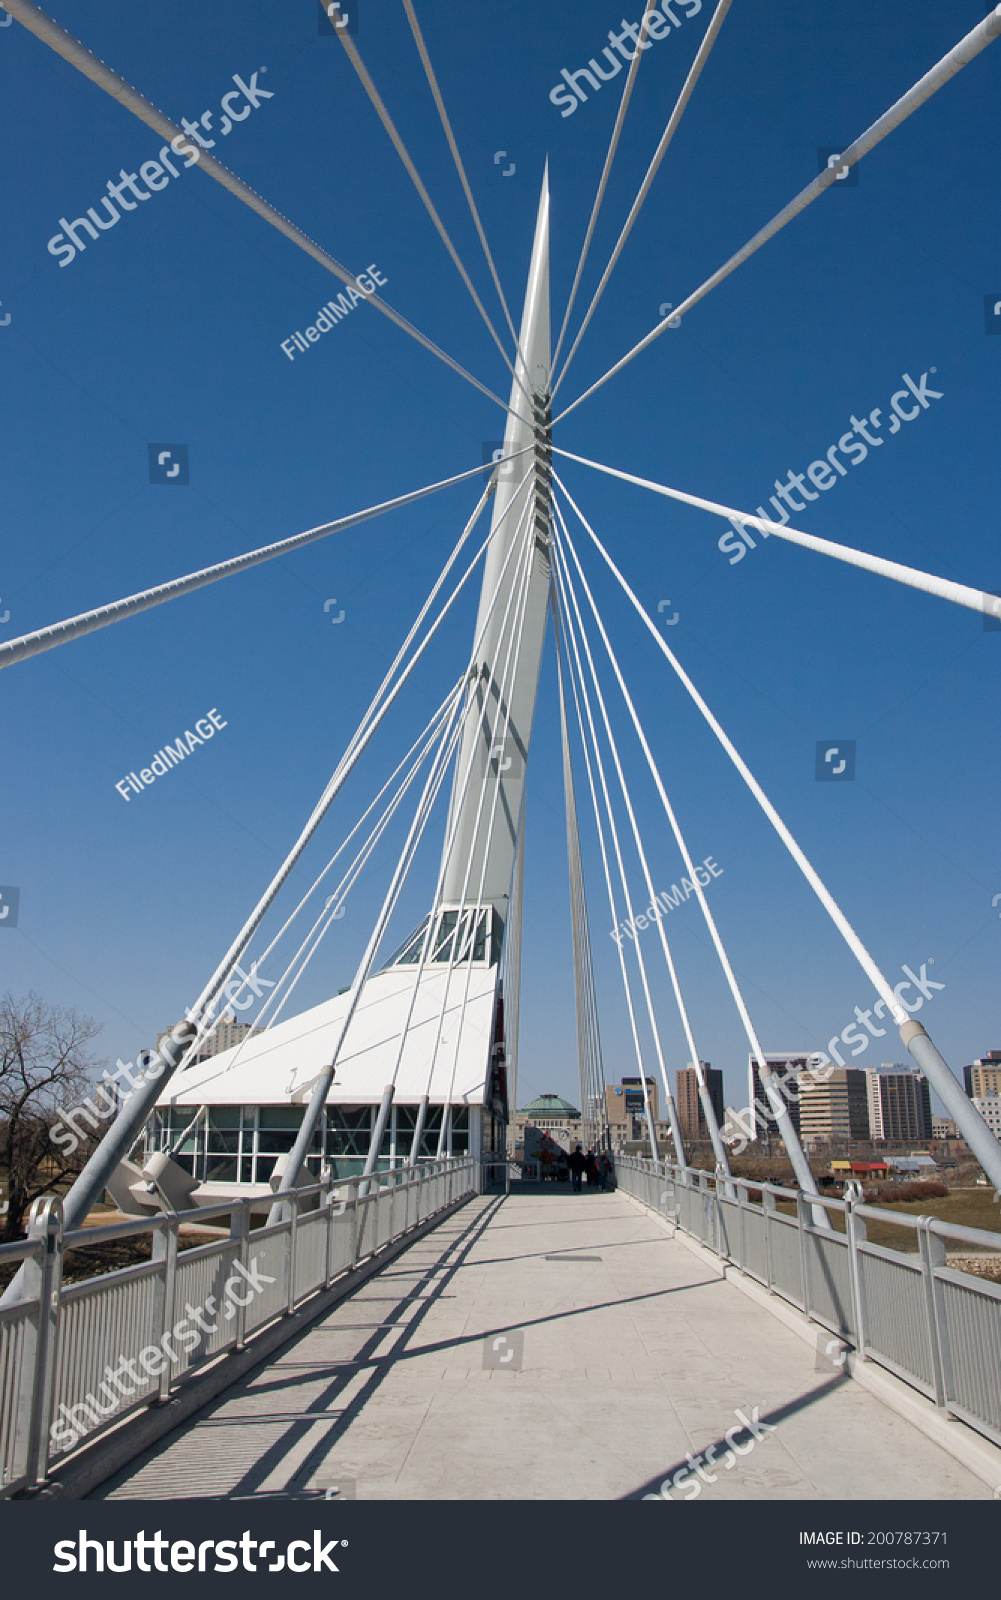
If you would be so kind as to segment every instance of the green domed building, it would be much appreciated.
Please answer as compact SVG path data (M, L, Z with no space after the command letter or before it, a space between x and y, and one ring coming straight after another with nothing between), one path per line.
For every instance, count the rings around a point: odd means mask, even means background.
M526 1125L545 1133L564 1149L570 1151L581 1138L581 1111L569 1101L555 1094L543 1094L517 1110L509 1130L509 1154L517 1158L523 1154Z

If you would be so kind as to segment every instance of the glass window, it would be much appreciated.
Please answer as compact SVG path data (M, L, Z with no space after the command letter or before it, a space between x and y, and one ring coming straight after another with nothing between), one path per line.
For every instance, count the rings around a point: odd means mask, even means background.
M432 1158L436 1156L440 1132L442 1124L442 1114L443 1108L439 1106L429 1106L419 1152L419 1159Z
M261 1106L259 1112L259 1125L261 1130L297 1130L303 1118L304 1108L295 1106Z
M439 964L488 961L495 965L500 959L504 925L499 915L490 908L485 908L477 915L475 908L444 910L441 914L427 958L430 963ZM423 953L429 920L426 916L419 926L396 951L385 965L418 965Z
M372 1106L328 1106L326 1112L327 1141L326 1146L328 1155L366 1157L370 1147L372 1127Z
M424 938L430 918L426 916L416 930L404 942L390 958L386 965L419 964Z
M240 1153L241 1129L241 1107L211 1107L206 1114L205 1146L204 1179L208 1182L236 1182L238 1175L238 1157Z
M461 915L457 910L442 912L430 960L436 963L448 963L451 959L457 964L463 962L482 962L485 958L488 924L491 912L484 909L477 918L475 910L464 910ZM474 919L476 924L475 940L473 936Z
M204 1117L191 1129L197 1108L186 1106L171 1108L164 1121L161 1142L158 1148L165 1153L173 1152L172 1158L182 1169L200 1180L204 1178L205 1155L205 1138ZM189 1129L185 1137L181 1141L181 1135Z
M239 1129L241 1125L241 1116L242 1108L238 1106L220 1106L211 1108L208 1113L210 1123L213 1127L221 1129Z
M397 1104L394 1108L395 1136L395 1154L398 1160L406 1161L410 1155L419 1107L415 1105Z
M455 1155L468 1153L469 1143L469 1108L464 1106L460 1107L453 1106L451 1112L451 1135L450 1139L451 1153Z
M257 1155L255 1179L256 1183L265 1183L269 1181L279 1156L288 1154L293 1148L304 1113L304 1107L291 1107L261 1106L258 1113ZM320 1130L316 1130L310 1149L310 1156L320 1152Z

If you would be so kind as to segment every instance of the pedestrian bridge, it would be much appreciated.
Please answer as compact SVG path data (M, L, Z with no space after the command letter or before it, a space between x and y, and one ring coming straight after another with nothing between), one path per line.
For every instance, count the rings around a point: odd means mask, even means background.
M913 1287L923 1296L931 1251L906 1256L864 1243L864 1218L853 1218L850 1234L820 1239L808 1216L783 1213L780 1192L740 1186L718 1198L709 1176L625 1161L613 1192L514 1184L510 1193L470 1193L471 1163L393 1182L354 1202L302 1211L295 1220L175 1254L170 1314L148 1287L166 1284L169 1247L151 1262L62 1290L55 1368L44 1352L34 1405L57 1418L99 1391L99 1374L146 1335L127 1308L140 1285L163 1323L187 1311L188 1334L173 1339L179 1361L148 1381L158 1393L135 1398L83 1444L24 1465L21 1493L54 1477L70 1497L153 1500L173 1498L548 1499L990 1499L1001 1482L1001 1454L983 1420L976 1430L956 1417L957 1401L935 1406L924 1382L882 1351L896 1327L918 1367L927 1330ZM996 1374L1001 1290L937 1264L930 1278L951 1343L951 1384L973 1351L987 1405L998 1405ZM851 1301L856 1276L863 1289L869 1330L835 1329L820 1300L842 1281ZM208 1303L216 1325L192 1356L180 1349ZM757 1230L767 1271L752 1275ZM743 1275L714 1253L722 1242L731 1263L745 1253Z

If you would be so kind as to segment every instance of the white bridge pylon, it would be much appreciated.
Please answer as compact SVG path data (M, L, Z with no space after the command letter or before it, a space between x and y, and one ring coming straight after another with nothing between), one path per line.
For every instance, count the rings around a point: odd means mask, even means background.
M326 1103L379 1104L364 1174L375 1171L394 1104L415 1107L410 1160L413 1165L431 1113L438 1106L437 1155L448 1154L452 1108L467 1110L470 1150L504 1157L509 1108L504 1077L507 1053L501 998L507 959L517 959L520 929L509 926L528 757L550 598L549 307L549 175L542 184L503 452L494 480L495 492L471 657L448 716L427 788L393 883L402 883L453 755L454 772L436 893L427 915L382 971L372 967L395 900L392 888L349 994L336 997L180 1074L160 1100L177 1111L179 1120L201 1103L261 1104L287 1093L291 1104L307 1102L300 1134L280 1174L280 1194L298 1182ZM508 1036L517 1028L509 1003Z
M547 168L542 186L521 327L519 349L492 516L492 536L486 557L477 627L482 634L471 692L480 715L467 719L454 778L449 832L455 830L454 846L445 867L443 900L454 905L482 899L505 917L511 887L525 783L525 774L546 629L550 587L548 446L550 411L549 192ZM519 579L513 563L500 578L527 513L535 521L522 628L507 686L503 680L505 602ZM496 774L498 815L492 827L478 800L490 774ZM536 449L536 472L522 484L523 450ZM501 585L496 603L492 600L499 580Z

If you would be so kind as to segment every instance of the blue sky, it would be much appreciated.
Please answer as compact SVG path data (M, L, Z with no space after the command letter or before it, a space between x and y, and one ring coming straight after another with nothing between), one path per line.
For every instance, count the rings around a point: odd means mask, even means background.
M0 567L2 639L473 466L502 430L502 412L364 305L293 362L280 347L341 285L196 169L183 172L64 267L45 247L60 225L97 204L108 180L157 156L157 137L16 24L0 30L5 166L0 278L6 516ZM99 1054L132 1056L191 1003L305 818L475 500L467 485L3 672L0 694L6 780L0 793L0 882L20 888L19 927L0 931L0 983L85 1011L104 1024ZM829 192L557 430L563 447L751 511L879 406L885 442L794 518L798 527L981 587L1001 589L997 512L997 345L984 331L984 296L1000 290L996 124L1001 48L997 42L862 162L858 185ZM733 566L716 545L727 524L568 464L566 481L651 611L679 615L669 640L887 974L925 962L945 986L921 1017L955 1068L1000 1043L997 699L1001 638L969 612L771 540ZM60 1L59 21L176 120L218 109L236 74L272 93L219 144L221 158L353 271L378 266L386 299L491 387L507 393L502 364L336 40L318 35L316 3ZM572 400L816 174L818 148L846 146L984 15L979 0L924 6L777 0L765 10L737 0L560 397ZM549 91L603 48L621 15L599 0L459 6L420 7L426 36L510 302L519 314L543 163L551 161L553 320L559 326L625 73L564 118ZM873 999L869 985L676 681L588 553L583 555L693 852L723 867L711 898L766 1049L817 1049ZM557 713L551 649L542 675L531 765L520 1100L547 1089L577 1097ZM359 0L357 42L492 313L491 288L401 6ZM708 3L644 59L581 293L589 298L709 19ZM472 594L327 822L307 865L324 859L458 673L472 636ZM693 901L669 917L701 1054L726 1071L728 1099L743 1095L747 1047ZM348 983L396 857L388 850L364 881L297 993L311 1004ZM590 819L581 807L608 1080L632 1069ZM126 804L114 783L215 708L228 726L178 770ZM667 889L682 870L635 748L623 739L657 885ZM941 396L890 437L889 396L925 373ZM856 740L855 781L815 782L816 742ZM149 483L149 443L187 444L190 484ZM421 917L434 880L432 847L409 884L388 947ZM648 937L672 1067L688 1056ZM854 1064L903 1058L890 1035Z

